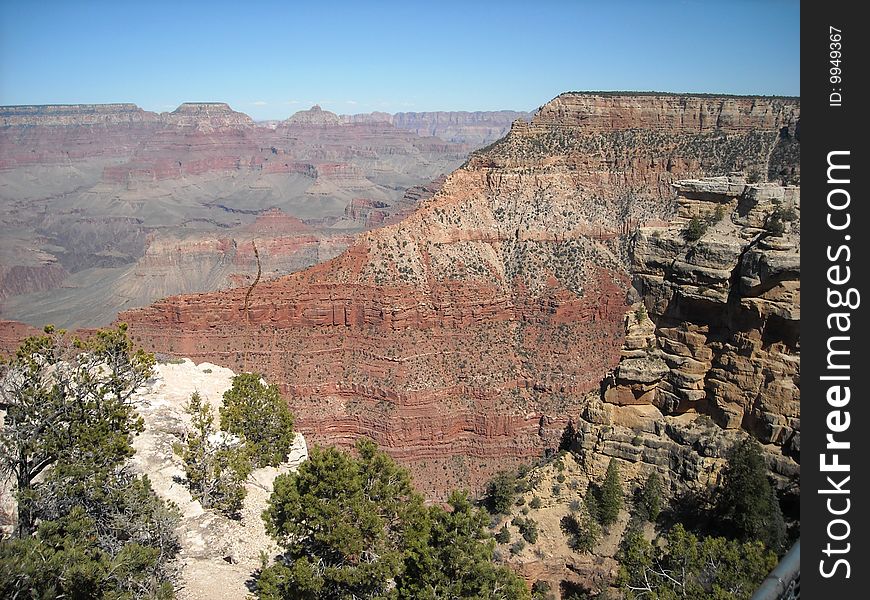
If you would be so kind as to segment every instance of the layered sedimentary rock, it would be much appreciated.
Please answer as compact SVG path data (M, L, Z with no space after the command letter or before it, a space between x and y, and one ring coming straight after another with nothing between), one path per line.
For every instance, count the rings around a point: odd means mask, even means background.
M329 111L324 111L320 106L315 104L310 109L297 112L282 123L284 126L301 125L315 125L320 126L325 125L330 126L342 124L342 119L337 115Z
M121 309L145 305L165 295L220 289L231 283L241 286L256 270L252 255L243 260L229 241L257 238L257 231L239 239L237 229L258 226L258 216L276 210L305 222L309 229L304 237L291 230L292 237L273 245L273 233L264 232L264 274L272 278L332 257L345 248L356 233L400 219L414 208L414 194L405 197L404 191L429 182L463 163L471 146L420 136L384 122L350 124L319 108L301 112L275 127L262 127L224 103L184 103L172 112L153 114L130 104L0 107L0 223L5 234L0 242L0 315L40 326L49 321L65 327L107 325Z
M634 239L631 257L635 284L655 325L647 319L630 326L623 357L614 374L614 385L604 397L617 404L653 404L666 414L691 410L709 414L723 429L748 429L764 443L782 446L785 452L797 459L799 452L800 197L798 188L767 184L746 184L742 179L723 179L682 182L678 187L678 217L673 226L665 229L641 228ZM686 239L688 223L711 221L699 239Z
M129 156L140 142L154 133L160 126L160 115L146 111L132 104L7 106L0 107L0 170L27 165L77 161L95 157L107 159Z
M161 119L164 124L172 126L193 127L203 130L211 130L227 128L245 128L253 126L254 122L248 115L233 110L228 104L219 102L188 102L182 104L172 112L162 114Z
M798 329L800 315L799 262L800 214L799 188L769 183L748 184L741 176L677 182L677 214L667 226L641 227L628 242L628 257L639 301L625 314L625 336L619 364L572 415L572 423L562 441L573 453L532 470L526 479L530 488L525 494L522 510L539 524L540 542L519 552L501 552L504 559L530 582L545 581L554 590L582 589L597 593L615 582L619 566L614 556L629 520L626 510L588 554L572 550L572 536L561 526L561 518L576 511L591 484L600 484L611 461L617 462L626 502L654 472L663 483L664 507L679 507L694 497L702 512L711 490L720 486L729 450L751 435L761 442L763 455L788 518L796 521L800 480L800 365ZM513 516L524 518L518 505L494 527L506 526L516 540ZM527 509L531 497L538 497L537 508Z
M28 252L17 245L17 240L11 239L8 243L0 243L0 303L8 297L56 287L65 279L68 273L59 263L55 257L45 252Z
M623 352L626 307L634 295L631 288L632 245L638 225L663 224L676 215L672 184L679 179L743 170L769 172L769 157L799 120L799 102L787 99L591 94L569 93L544 106L530 123L518 119L507 136L448 177L440 191L405 220L364 235L343 255L305 271L246 289L167 299L151 307L122 314L138 342L149 348L246 370L256 369L280 384L297 415L300 429L315 442L348 445L359 435L369 435L412 469L420 486L434 498L450 487L476 487L493 472L554 447L568 419L588 405L587 392L599 389L602 374L617 367Z
M512 123L518 119L529 120L533 113L505 110L503 111L482 111L468 112L464 111L444 112L402 112L392 115L385 113L375 113L355 115L344 117L347 122L362 123L380 122L389 123L398 128L411 131L418 135L437 137L447 141L468 144L475 146L483 146L502 137L508 132Z

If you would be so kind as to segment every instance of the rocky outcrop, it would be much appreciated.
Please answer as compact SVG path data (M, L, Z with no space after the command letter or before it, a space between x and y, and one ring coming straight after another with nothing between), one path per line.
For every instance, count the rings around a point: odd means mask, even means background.
M228 104L217 102L188 102L182 104L172 112L161 114L161 121L168 126L181 127L193 127L205 131L228 128L244 128L253 126L254 122L248 115L232 110Z
M39 261L34 264L14 264L10 266L0 265L0 302L8 297L59 287L68 275L67 271L57 263L53 256L43 255L44 260Z
M639 224L662 224L677 213L671 185L678 180L765 165L783 126L799 117L797 100L593 94L565 94L541 109L531 123L516 121L508 135L448 177L440 191L405 220L364 235L343 255L300 273L257 285L245 304L246 290L171 298L145 309L123 313L137 341L146 347L207 360L242 370L262 370L285 391L302 431L316 442L348 445L359 435L369 435L410 468L422 489L435 498L452 487L476 487L496 470L527 459L555 446L568 418L586 407L585 394L599 388L602 373L617 368L623 351L626 306L631 297L631 241ZM643 364L626 365L622 372L654 382ZM670 373L668 362L657 362L656 377Z
M0 127L49 126L69 126L118 125L132 123L156 123L160 119L156 113L145 111L132 103L118 103L116 104L81 104L59 105L32 105L0 106Z
M245 482L246 495L238 519L230 519L213 510L204 509L198 500L193 499L184 482L186 477L184 464L174 448L184 441L184 432L190 428L190 417L184 410L193 392L198 392L217 417L223 393L231 387L234 372L208 363L196 365L189 361L176 361L172 363L158 363L153 378L132 397L135 408L144 421L144 431L136 436L133 445L136 452L131 461L133 471L148 476L152 488L157 495L178 507L181 517L177 532L181 548L174 562L178 571L177 594L181 600L198 600L212 598L243 599L250 593L245 584L260 565L260 552L274 553L278 548L267 534L261 516L266 507L276 475L294 471L308 456L306 441L303 436L297 433L287 461L277 467L267 467L254 470Z
M800 189L772 184L747 184L740 178L680 182L677 187L678 217L669 228L640 228L634 239L631 253L635 285L646 307L629 326L622 358L604 399L615 404L652 404L666 414L694 411L709 414L723 429L747 429L765 444L779 445L784 453L798 460L800 420L799 387L800 253ZM702 235L689 235L689 223L706 223Z
M668 214L673 207L672 185L679 180L702 175L721 175L737 170L762 176L771 170L773 151L783 143L782 130L795 130L799 124L799 102L794 99L720 96L688 96L661 94L626 94L615 92L592 94L564 93L541 108L530 123L515 122L512 132L513 144L496 143L480 159L487 163L507 166L522 163L526 155L544 154L561 157L565 165L584 173L583 183L587 193L605 197L615 195L625 204L636 198L664 198L668 203L647 204L648 210L640 212L642 221ZM792 170L798 169L799 148L791 148L788 160Z
M320 106L315 104L310 109L297 112L282 123L283 126L302 125L329 126L341 125L343 121L338 115L329 111L324 111Z

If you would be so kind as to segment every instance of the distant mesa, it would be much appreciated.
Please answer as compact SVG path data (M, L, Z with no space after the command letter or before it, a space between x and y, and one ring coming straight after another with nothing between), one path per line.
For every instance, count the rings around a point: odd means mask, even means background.
M236 112L226 103L222 102L184 102L171 113L176 114L202 114L225 113L232 113Z
M285 125L304 125L333 126L342 125L343 121L338 115L332 112L323 110L319 105L315 104L310 109L297 112L282 123Z
M180 126L196 126L200 128L254 126L254 121L248 115L233 110L227 103L219 102L185 102L170 113L161 113L161 118L166 124Z
M114 103L112 104L65 104L0 106L0 126L72 126L81 126L132 123L157 123L160 118L157 113L146 111L132 103Z

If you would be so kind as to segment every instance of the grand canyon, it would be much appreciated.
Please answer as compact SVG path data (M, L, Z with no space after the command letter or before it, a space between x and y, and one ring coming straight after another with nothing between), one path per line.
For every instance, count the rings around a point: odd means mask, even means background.
M621 92L565 92L533 112L339 115L314 107L279 122L260 124L220 103L189 103L170 113L154 114L128 104L0 108L0 188L4 231L0 275L3 345L10 350L32 325L50 322L79 328L126 322L134 344L159 355L261 375L278 386L308 444L351 448L360 437L370 438L413 475L414 484L434 503L458 487L479 495L493 475L568 449L572 475L586 484L600 479L613 458L633 487L652 471L661 475L670 496L718 485L728 449L747 436L760 441L765 463L785 502L795 503L800 473L800 102L797 98ZM556 475L543 466L535 492L545 539L537 555L527 548L504 559L528 581L606 589L618 570L615 547L627 523L612 531L613 547L582 556L568 549L557 521L547 521L570 501L547 488Z
M40 325L50 322L67 327L105 326L123 309L142 306L168 295L221 289L248 283L256 277L258 266L253 249L257 245L263 276L283 275L338 255L361 232L402 218L439 186L440 178L461 164L470 150L499 139L515 119L529 117L521 112L368 114L340 117L315 105L280 122L258 123L224 103L185 103L169 113L153 113L131 104L90 105L14 106L0 108L0 222L5 233L0 241L0 317Z
M795 385L775 381L790 390L790 401L778 398L772 411L765 390L771 368L796 379L796 334L797 246L765 248L757 239L771 197L797 198L796 188L746 184L746 174L792 183L798 175L799 103L786 99L566 93L547 104L528 123L518 119L503 139L473 155L417 210L400 221L363 234L342 255L295 274L224 292L174 297L119 315L144 347L242 370L258 369L280 385L311 442L348 445L361 434L373 438L413 471L419 484L434 498L462 484L476 489L497 470L554 449L569 419L579 421L589 393L597 393L610 372L613 384L603 397L621 412L636 413L639 405L671 415L692 410L713 415L725 428L777 429L767 442L792 443L797 397ZM652 237L706 204L737 210L730 230L689 245L672 233ZM626 317L642 301L657 325L649 342L665 356L633 356L642 349L626 346ZM676 182L738 172L732 183L680 184Z

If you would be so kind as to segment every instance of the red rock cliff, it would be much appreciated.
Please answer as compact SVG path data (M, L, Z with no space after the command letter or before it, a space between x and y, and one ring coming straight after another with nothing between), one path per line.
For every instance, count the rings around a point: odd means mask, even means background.
M506 138L474 156L448 178L441 191L405 220L364 235L343 255L308 270L255 286L246 305L247 289L169 298L150 307L121 314L138 342L148 348L215 362L239 370L258 370L282 386L306 436L315 442L348 445L359 435L369 435L412 469L420 486L434 497L453 486L476 487L496 470L554 447L569 415L579 408L583 394L598 387L603 374L618 364L624 336L623 318L630 286L623 240L638 224L659 220L674 212L671 184L675 179L751 169L770 171L770 157L799 118L798 100L570 93L554 99L528 124L519 120Z

